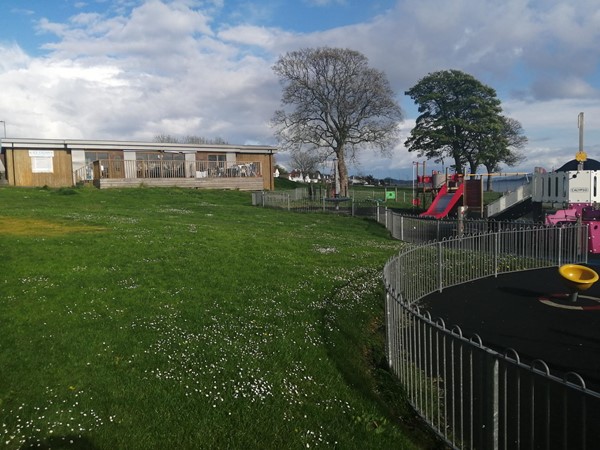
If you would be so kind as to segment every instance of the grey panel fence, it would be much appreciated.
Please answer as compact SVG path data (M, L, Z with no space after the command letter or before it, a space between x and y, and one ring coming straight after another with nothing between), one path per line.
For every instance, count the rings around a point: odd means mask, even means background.
M386 263L383 275L386 287L387 347L388 363L405 387L409 401L421 416L447 444L455 448L496 449L542 448L585 449L600 448L600 394L586 387L584 380L576 373L568 372L562 377L552 374L550 369L541 359L525 363L514 349L501 353L485 347L477 335L466 337L458 326L447 326L442 319L435 319L417 306L420 298L450 286L481 278L510 272L556 266L567 263L587 262L587 226L577 225L559 228L528 225L513 229L503 229L470 235L455 235L461 224L422 222L418 219L387 214L382 218L395 237L419 244L436 232L443 240L408 247ZM446 233L453 225L454 237Z

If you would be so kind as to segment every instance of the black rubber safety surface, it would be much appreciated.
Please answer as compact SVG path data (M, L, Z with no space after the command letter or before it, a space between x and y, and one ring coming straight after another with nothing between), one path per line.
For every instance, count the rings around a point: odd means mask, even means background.
M467 338L478 333L485 345L501 352L508 348L516 350L523 362L529 363L536 359L541 359L549 366L553 375L562 377L566 372L573 371L582 376L588 388L600 392L600 281L587 290L580 293L576 303L569 296L569 289L558 273L558 267L502 275L488 278L449 288L440 293L430 294L420 303L435 318L443 318L448 329L457 324ZM590 266L599 272L600 267Z

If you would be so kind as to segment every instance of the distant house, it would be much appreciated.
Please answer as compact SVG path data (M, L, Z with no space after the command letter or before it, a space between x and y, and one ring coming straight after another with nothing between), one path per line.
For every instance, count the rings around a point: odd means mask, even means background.
M14 186L39 186L60 187L89 182L100 188L136 186L143 184L149 186L172 186L202 188L253 190L274 190L274 156L277 151L275 147L266 146L152 143L128 141L105 141L3 138L1 142L0 163L5 169L5 183Z
M308 174L304 174L301 170L292 170L287 176L290 181L300 182L307 183L317 183L321 181L322 177L321 173L317 171L318 172Z
M292 170L288 175L288 179L291 181L300 182L304 182L304 177L301 171L297 170Z
M351 176L349 180L350 184L353 185L367 185L368 183L364 178L355 176Z

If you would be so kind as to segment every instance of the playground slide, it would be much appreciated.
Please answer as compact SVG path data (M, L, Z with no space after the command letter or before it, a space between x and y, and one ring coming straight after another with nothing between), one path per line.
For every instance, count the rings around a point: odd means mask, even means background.
M443 186L431 205L428 210L419 215L421 216L434 217L438 219L445 217L449 214L457 203L462 197L464 189L464 183L458 187L456 191L450 192L449 193L446 185Z

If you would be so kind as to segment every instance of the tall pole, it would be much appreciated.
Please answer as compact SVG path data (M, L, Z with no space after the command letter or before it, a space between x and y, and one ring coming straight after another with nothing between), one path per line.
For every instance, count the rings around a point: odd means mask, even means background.
M1 122L3 123L4 133L4 138L6 138L7 137L6 132L6 123L3 119L2 121L0 121Z
M583 150L583 142L584 122L584 113L580 112L578 116L579 139L579 151L582 152Z
M579 113L579 117L577 119L577 126L579 129L579 151L582 152L583 150L583 113Z
M412 192L412 206L414 209L415 205L415 182L417 178L418 172L418 161L413 161L413 167Z
M583 170L584 168L584 163L587 159L587 156L583 148L584 121L584 113L580 112L578 116L579 140L579 150L576 155L576 159L578 162L578 171Z

